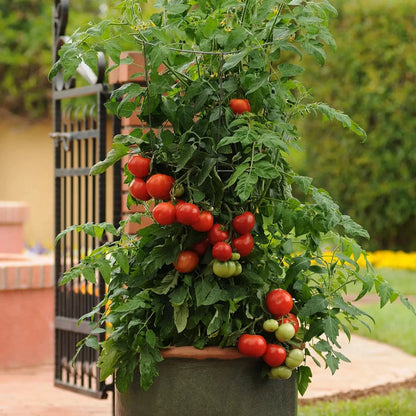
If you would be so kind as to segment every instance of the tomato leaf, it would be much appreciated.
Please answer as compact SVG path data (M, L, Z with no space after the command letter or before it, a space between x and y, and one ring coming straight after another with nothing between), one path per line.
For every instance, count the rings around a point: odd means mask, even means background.
M173 304L174 314L174 322L178 333L181 333L186 328L187 322L189 315L189 310L188 306L186 302L183 303L178 305Z
M82 274L85 278L88 281L94 284L96 284L96 280L95 269L92 267L87 265L83 265L85 266L82 269Z
M178 282L179 274L174 272L166 275L162 280L160 285L155 287L151 289L154 293L156 293L160 295L164 295L168 293L170 290L176 286Z
M114 251L111 253L112 255L123 272L127 274L129 273L129 259L128 255L124 251L118 250L119 251Z
M306 391L308 386L312 380L311 381L312 373L310 367L302 365L303 366L298 367L296 373L297 383L297 387L299 392L302 396L304 395Z
M153 348L148 344L144 341L140 343L139 365L140 373L140 384L144 392L148 390L152 384L155 377L159 375L157 363L163 360L161 356L160 352L158 348Z
M138 295L128 300L124 303L112 309L114 313L115 312L128 312L143 308L149 308L148 304L141 294Z
M304 317L316 314L317 313L326 311L327 308L329 304L329 300L323 296L321 295L315 295L310 299L306 302L299 312L299 317Z
M124 156L128 153L129 148L122 144L113 143L113 149L109 151L106 157L103 161L97 162L90 170L90 175L96 175L104 173L109 167L113 165L117 162Z
M91 335L92 336L88 336L85 341L85 345L89 347L94 349L94 350L98 351L100 350L100 346L98 341L96 337Z
M106 284L109 284L110 283L111 275L111 267L107 260L104 258L103 258L99 260L98 266L100 273L104 280Z
M323 323L325 332L329 339L332 343L336 343L339 333L339 321L336 317L329 315L324 319Z

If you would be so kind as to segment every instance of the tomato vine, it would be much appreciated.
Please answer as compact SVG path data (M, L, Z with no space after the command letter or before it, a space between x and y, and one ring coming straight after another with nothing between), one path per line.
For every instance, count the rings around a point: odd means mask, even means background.
M242 256L220 263L206 247L198 247L198 257L192 248L206 239L206 233L194 230L189 218L174 222L172 217L139 230L133 237L123 232L123 222L119 230L106 225L95 225L94 233L111 232L120 239L98 248L64 276L62 284L81 275L94 281L91 270L98 269L108 285L105 302L111 301L111 307L101 316L99 304L88 316L100 315L100 322L111 322L113 330L101 346L100 366L102 379L117 370L117 389L124 391L132 379L138 353L142 387L148 389L157 373L157 363L161 361L160 349L183 345L233 347L243 334L262 334L267 342L282 345L289 351L305 345L306 356L320 356L333 373L341 360L348 360L341 352L337 340L341 329L350 336L349 323L364 322L370 316L342 297L353 284L361 287L360 298L375 287L384 305L399 296L368 263L361 270L356 260L367 255L353 238L369 236L365 230L341 212L328 193L313 186L311 178L296 175L286 156L300 144L295 122L309 113L322 113L327 119L335 119L365 140L365 132L345 114L325 104L312 102L305 87L295 78L304 70L295 59L305 53L312 55L323 65L325 58L324 46L335 44L327 28L328 18L337 12L328 1L274 0L159 1L154 5L161 10L143 21L138 1L120 1L122 16L118 21L104 21L74 35L71 42L62 47L59 62L51 69L51 77L63 69L66 76L71 74L82 59L90 63L96 52L104 49L117 65L134 63L119 58L120 44L132 44L144 55L146 85L128 83L114 91L106 108L120 117L129 117L137 109L139 119L149 127L115 136L112 149L105 160L91 168L91 174L100 174L127 154L138 154L151 160L148 182L157 174L174 180L160 195L177 207L182 199L212 214L225 242L231 244ZM267 293L278 288L290 293L294 302L292 312L299 318L300 328L280 336L277 340L263 328L263 322L273 317L266 304ZM241 236L232 226L233 219L246 212L253 213L255 227ZM303 395L310 381L311 369L305 364L296 368L299 390ZM142 216L152 216L148 202L138 201L130 195L129 204L140 202L146 206L145 213L132 214L128 220L140 222ZM270 373L272 378L283 378L292 373L292 367ZM244 110L229 106L232 99L246 100ZM91 230L85 226L74 226L59 235L75 230ZM134 178L126 169L126 182L131 183ZM184 196L177 197L174 190L180 186ZM325 253L327 241L331 246L331 256Z

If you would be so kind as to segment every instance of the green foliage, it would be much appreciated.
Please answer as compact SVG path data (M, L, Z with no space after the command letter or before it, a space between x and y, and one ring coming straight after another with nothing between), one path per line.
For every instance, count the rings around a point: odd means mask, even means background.
M52 60L52 14L53 2L44 0L15 0L0 4L0 87L4 92L1 106L12 112L33 117L43 116L48 112L51 86L47 76ZM68 33L72 32L75 28L99 17L99 5L104 14L105 1L91 0L87 2L70 1L70 5Z
M414 399L414 389L403 389L384 394L353 400L335 400L328 402L320 402L322 403L299 405L298 412L298 416L348 416L352 415L359 416L412 416L415 410Z
M308 155L304 159L304 173L313 172L316 183L329 191L341 208L369 230L372 238L366 247L373 249L394 249L413 250L416 242L416 154L414 147L416 124L414 113L416 102L414 91L416 86L415 74L416 60L413 50L416 38L415 23L416 4L411 1L364 0L360 1L339 1L339 16L332 24L332 30L338 42L337 54L329 53L326 68L310 67L310 71L304 72L303 81L312 88L313 94L350 114L368 133L368 140L362 144L350 135L346 134L334 125L323 124L315 120L307 121L301 129Z
M287 161L287 153L297 146L296 120L309 112L319 112L365 139L365 132L345 114L322 103L307 103L306 89L295 78L304 70L298 65L287 63L287 56L309 54L323 64L325 57L324 46L335 44L327 29L328 19L336 10L326 1L198 1L157 2L162 11L151 16L151 21L143 21L137 1L121 1L122 19L116 22L107 20L74 34L72 41L61 49L59 62L51 70L50 77L63 70L66 77L72 74L80 60L92 61L98 51L105 51L117 64L120 45L133 39L145 56L148 81L144 86L128 83L113 93L107 107L116 115L128 117L137 108L139 118L154 129L138 129L127 135L117 135L106 159L92 168L94 174L101 173L124 155L138 152L152 159L151 172L171 175L185 189L184 200L196 203L203 210L207 210L237 238L231 224L233 218L245 211L255 213L254 250L241 260L242 274L225 280L213 274L211 250L200 258L198 267L190 273L179 273L173 266L180 251L189 249L206 235L178 223L167 226L153 224L130 236L124 233L121 223L120 239L99 247L65 275L64 281L86 272L85 279L92 277L91 268L103 268L102 262L106 261L107 300L111 301L110 309L101 318L101 322L111 322L113 329L104 343L100 361L103 378L117 370L117 388L123 392L130 382L138 353L142 389L148 389L156 375L161 349L171 346L192 345L199 348L211 345L233 347L243 333L262 333L269 342L277 342L273 334L264 333L261 322L272 317L265 306L265 297L271 289L279 287L288 290L294 298L293 312L300 317L301 327L296 338L283 344L287 350L307 342L306 354L313 348L333 373L341 360L348 360L339 350L337 339L341 327L349 335L347 323L363 322L368 315L343 298L346 289L352 282L360 286L359 298L375 287L383 305L396 299L399 294L377 276L368 261L361 270L356 261L366 254L353 238L369 236L366 231L341 211L327 192L312 185L312 179L295 173ZM249 99L251 112L234 115L229 106L231 98ZM302 367L297 372L299 390L303 395L310 380L310 368ZM333 244L331 255L323 254L321 244L329 236ZM131 215L130 221L139 221L142 216L151 216L147 202L144 213ZM128 184L134 179L126 170ZM92 230L102 234L102 226ZM101 314L98 306L91 314ZM297 189L301 197L293 196Z

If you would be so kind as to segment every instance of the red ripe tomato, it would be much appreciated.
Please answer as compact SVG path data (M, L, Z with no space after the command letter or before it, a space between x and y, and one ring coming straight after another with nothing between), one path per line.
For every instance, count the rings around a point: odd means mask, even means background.
M173 177L163 174L154 174L147 180L146 185L147 191L150 196L157 199L166 200L170 200L170 191L175 181Z
M232 255L232 249L230 245L224 242L219 242L215 243L212 249L212 254L214 258L220 261L226 261L230 259Z
M163 202L158 204L154 207L154 208L152 213L154 220L158 223L162 225L169 225L175 222L176 216L176 210L174 205L170 202Z
M269 312L276 316L280 316L287 315L293 307L293 300L291 295L286 290L278 288L270 291L266 297L266 305Z
M237 99L235 98L230 100L230 107L234 114L241 114L245 112L249 112L251 111L251 107L249 101L246 99Z
M267 347L267 343L264 337L260 335L256 335L244 334L239 338L237 346L239 352L244 355L255 357L259 357L263 356L266 351Z
M300 325L299 321L297 317L297 316L292 313L288 313L287 316L282 318L281 323L291 323L294 327L295 331L295 335L297 333ZM280 320L279 318L279 322L280 324Z
M192 228L197 231L201 232L205 232L209 231L212 227L213 225L214 219L213 215L210 212L204 211L200 213L199 219L196 223L192 224Z
M232 222L233 228L240 234L245 234L250 232L254 227L255 223L255 219L254 215L250 212L244 212L244 213L235 217Z
M193 251L199 255L199 256L203 256L207 250L210 245L210 244L207 238L205 238L205 239L195 244L191 247L192 251Z
M198 266L199 260L199 256L193 251L188 250L184 250L179 253L176 263L174 263L174 266L177 271L181 273L188 273L192 271Z
M140 155L133 155L129 160L127 164L128 170L136 177L143 178L149 175L151 159L149 158L145 158Z
M287 355L286 351L282 346L274 344L268 344L266 350L265 354L263 355L263 359L269 366L273 367L277 367L283 364L285 360Z
M208 239L211 244L215 244L217 242L226 241L229 237L229 232L222 229L223 225L216 223L211 228L208 232Z
M199 208L195 205L187 202L184 202L176 205L176 215L177 221L185 225L190 225L194 224L199 221L200 216L200 212Z
M130 183L129 187L129 191L133 198L143 201L147 201L152 198L151 197L148 192L146 184L144 180L140 178L136 178Z
M254 240L251 234L249 233L245 233L247 234L244 234L239 237L232 240L232 245L236 250L242 257L248 256L251 252L254 246Z

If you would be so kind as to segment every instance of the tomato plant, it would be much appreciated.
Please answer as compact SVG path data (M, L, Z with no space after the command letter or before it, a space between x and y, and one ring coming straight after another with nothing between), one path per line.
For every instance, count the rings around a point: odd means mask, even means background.
M234 98L230 100L230 107L232 110L234 114L241 114L245 112L249 112L251 111L251 107L249 101L246 99L242 99Z
M265 354L263 355L263 359L269 366L273 367L277 367L284 363L287 355L285 348L279 345L275 344L267 344L267 346Z
M274 289L267 294L266 301L266 305L269 312L276 316L280 316L288 314L291 310L293 306L293 300L291 295L286 290L282 289Z
M269 377L272 379L289 379L292 375L292 370L289 368L283 365L280 366L271 368L269 372Z
M280 318L279 317L279 321L281 320L282 323L291 323L294 327L295 331L295 335L297 333L299 329L300 323L297 317L297 316L292 313L288 313L286 317Z
M199 221L200 217L200 211L198 207L194 204L186 202L184 202L176 205L176 217L179 222L185 225L190 225L195 224Z
M230 259L232 255L232 249L230 245L224 242L216 242L212 248L212 254L215 259L222 261L226 261Z
M173 204L169 202L161 202L155 206L152 213L153 215L154 220L158 223L162 225L169 225L173 223L175 221L176 217L176 210Z
M191 249L200 256L203 256L207 250L210 246L210 244L207 238L205 238L199 242L192 245Z
M232 240L232 245L242 257L248 256L251 252L253 250L254 244L254 240L251 234L250 233L246 233Z
M277 340L281 342L285 342L291 340L295 335L295 330L294 326L290 323L284 323L280 325L279 326L275 332L275 336Z
M182 273L187 273L191 272L197 267L199 262L199 258L197 254L195 252L187 250L185 250L180 252L175 263L174 264L175 269L179 272Z
M303 351L299 349L293 349L289 351L285 360L285 364L288 368L292 369L298 367L304 360L305 356Z
M236 261L234 261L235 266L235 270L233 274L233 276L239 276L242 272L243 271L241 263L240 263Z
M192 223L192 228L197 231L201 232L205 232L209 231L212 227L214 222L214 218L212 214L210 212L204 211L200 213L198 221L194 223Z
M214 244L218 242L226 241L229 237L229 232L225 230L224 229L223 225L216 223L211 228L208 232L208 239L211 244Z
M242 214L237 216L233 219L232 223L234 230L238 232L240 234L245 234L250 232L254 227L255 223L255 219L254 215L250 212L246 212Z
M57 64L51 69L51 77L61 72L66 80L74 74L81 61L92 62L98 50L106 52L117 65L128 65L136 73L136 64L131 56L120 60L119 52L125 44L141 52L144 83L127 82L115 89L105 107L118 117L130 117L134 112L145 127L115 135L108 156L91 168L91 175L102 174L115 163L132 154L149 155L152 175L145 181L127 172L125 180L129 185L128 205L135 199L143 201L143 212L133 213L118 224L98 223L72 226L59 234L57 240L69 238L68 232L83 231L104 242L64 274L62 284L83 276L92 282L98 274L109 287L102 302L85 316L104 326L107 319L114 324L107 339L101 343L100 374L105 379L117 370L116 387L125 391L138 366L142 388L149 389L157 370L161 348L190 343L196 346L247 347L250 339L265 349L260 332L270 341L276 338L288 352L295 345L306 344L305 355L314 349L330 369L335 372L342 357L337 339L346 322L357 324L369 317L344 295L348 288L358 286L360 299L374 287L381 299L381 306L401 296L373 269L357 239L364 240L369 234L344 213L327 192L313 185L312 178L297 173L291 163L290 152L302 145L296 124L309 114L322 114L325 119L337 121L365 140L365 132L345 114L325 103L315 102L297 76L304 70L302 56L310 53L323 65L325 58L325 44L335 45L328 30L329 17L336 12L328 1L279 1L198 2L188 0L161 2L149 19L143 19L140 7L132 7L131 0L120 0L119 5L121 16L76 32L69 42L62 46ZM157 222L130 235L127 225L152 216L149 198L173 202L177 222L164 226L172 220L171 205L156 206L153 215ZM231 244L234 252L229 260L221 261L208 248L218 243ZM302 364L295 368L300 392L304 394L311 375L309 366ZM270 369L271 378L289 378L293 372L286 364ZM280 324L275 330L263 325L270 317ZM321 252L326 241L331 241L331 254ZM112 307L104 313L101 306L109 300ZM402 300L411 309L410 302Z
M273 319L269 319L263 322L263 329L267 332L273 332L273 333L277 330L279 326L279 322L277 320Z
M260 357L264 355L267 349L267 343L265 339L260 335L243 334L239 339L237 345L238 351L242 354L249 356L256 357Z
M129 160L127 163L127 167L131 174L132 174L136 177L141 178L143 178L149 175L150 169L151 160L152 159L143 157L140 155L133 155Z
M148 194L155 199L168 200L170 199L170 192L175 181L173 177L163 174L158 173L149 177L146 182L146 186Z
M238 269L234 261L226 261L214 260L213 265L213 273L217 276L223 278L227 278L231 277L235 275L235 273L239 271L239 267Z
M151 199L151 197L148 192L147 189L146 183L143 179L139 178L135 178L130 184L129 187L129 191L133 198L143 201L147 201Z

